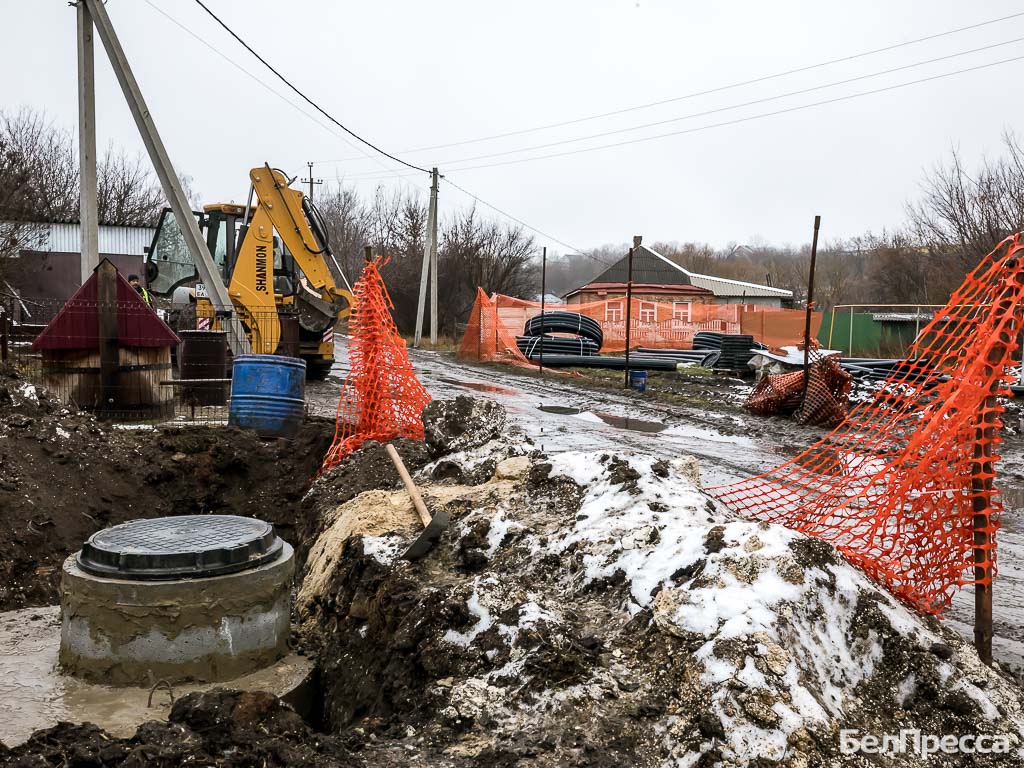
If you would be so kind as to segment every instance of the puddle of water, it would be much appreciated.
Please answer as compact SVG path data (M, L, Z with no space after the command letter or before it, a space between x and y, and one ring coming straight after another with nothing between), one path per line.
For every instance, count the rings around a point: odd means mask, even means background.
M746 436L732 435L726 435L715 430L684 424L673 426L667 430L666 435L688 439L692 439L753 447L756 443Z
M502 394L509 395L516 395L516 391L502 386L475 382L467 382L446 378L441 378L440 381L447 384L481 392Z
M617 428L648 433L658 433L666 430L666 425L658 422L654 422L630 417L622 417L595 411L594 414L607 424Z
M160 690L153 698L152 707L148 706L149 687L114 687L90 683L62 674L58 667L60 636L60 610L58 605L0 613L0 699L4 704L0 709L0 741L9 746L24 743L35 730L54 726L58 721L93 722L118 737L131 737L139 725L148 720L165 719L170 710L170 703L166 693ZM227 682L214 684L174 684L176 698L193 691L208 690L218 686L254 690L268 690L289 700L312 673L312 663L308 657L288 656L273 666Z
M617 428L648 433L657 433L666 429L665 424L629 417L625 417L599 412L564 406L550 405L543 405L538 408L544 412L562 415L573 415L588 421L604 423Z

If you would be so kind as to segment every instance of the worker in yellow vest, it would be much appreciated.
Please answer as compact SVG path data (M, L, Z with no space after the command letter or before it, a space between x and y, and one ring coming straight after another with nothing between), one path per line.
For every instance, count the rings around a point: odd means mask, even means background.
M152 308L153 304L152 296L142 284L139 276L133 274L128 277L128 282L143 299L147 305Z

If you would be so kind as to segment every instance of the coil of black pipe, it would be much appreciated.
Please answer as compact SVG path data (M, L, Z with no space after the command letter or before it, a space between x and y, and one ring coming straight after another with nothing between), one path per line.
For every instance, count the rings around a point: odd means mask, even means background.
M551 333L569 333L589 339L595 343L599 350L603 343L603 334L600 324L594 319L582 314L563 311L556 311L535 315L527 320L524 327L524 336L539 336Z
M598 355L599 346L591 339L578 336L574 338L545 336L517 336L517 347L526 357L531 358L539 356L542 351L545 356L562 354L586 356Z

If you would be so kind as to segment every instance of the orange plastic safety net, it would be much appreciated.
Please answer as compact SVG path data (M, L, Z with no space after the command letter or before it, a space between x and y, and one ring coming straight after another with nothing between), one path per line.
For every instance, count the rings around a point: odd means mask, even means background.
M893 372L870 400L858 405L838 428L794 459L754 479L710 490L716 497L738 511L826 539L874 579L886 585L899 598L925 612L942 613L962 584L990 584L995 571L995 535L1002 506L994 481L1003 407L996 395L1009 394L1003 385L1015 378L1009 370L1021 334L1024 303L1024 243L1019 235L1007 239L978 265L911 347L910 361Z
M694 335L702 330L730 334L750 334L756 340L774 347L795 343L804 336L805 313L801 310L780 309L749 304L719 304L690 301L664 301L633 295L630 310L630 347L644 347L687 349L692 348ZM486 361L500 361L528 365L529 361L517 351L515 337L523 334L526 321L541 312L540 303L497 294L490 298L479 288L477 298L470 315L460 351L461 357ZM545 310L575 312L591 317L600 324L604 340L601 352L621 352L625 350L626 302L622 296L605 300L571 304L546 305ZM812 335L817 335L821 322L821 312L812 314Z
M755 385L744 405L745 409L756 415L769 416L791 416L796 423L830 427L835 427L846 418L849 406L848 402L853 376L841 368L836 358L812 351L809 355L809 364L806 372L802 370L766 375Z
M470 314L458 355L460 359L475 360L486 362L501 362L517 366L533 368L537 368L519 349L516 343L516 332L508 329L498 316L496 303L490 299L482 289L478 288L477 296ZM522 333L522 326L517 333Z
M424 439L422 412L431 398L413 370L404 340L398 332L391 313L393 305L379 271L383 259L379 257L372 262L368 262L354 288L354 301L349 324L351 336L349 351L350 372L343 387L338 405L335 438L323 464L324 470L336 465L368 440L385 442L398 437Z

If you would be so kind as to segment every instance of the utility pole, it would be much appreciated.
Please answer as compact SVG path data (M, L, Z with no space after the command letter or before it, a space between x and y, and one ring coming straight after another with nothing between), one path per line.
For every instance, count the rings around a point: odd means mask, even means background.
M543 330L544 326L543 322L544 318L546 294L546 245L542 250L542 257L541 312L541 336L540 347L539 370L540 374L543 375L543 369L544 347L543 338L544 334Z
M314 197L314 185L323 185L323 179L314 179L313 169L314 163L312 162L307 162L309 173L309 177L300 180L301 183L308 183L309 185L308 199L312 202Z
M626 290L626 310L625 317L626 321L625 336L625 358L624 387L628 389L630 385L630 357L631 323L632 280L634 249L640 245L640 236L634 236L634 247L629 248L628 257L627 279Z
M186 245L218 315L227 319L233 314L233 303L215 262L199 230L198 225L157 129L151 113L144 99L102 0L79 0L86 7L106 52L165 194L172 209ZM232 327L228 338L233 354L250 353L251 346L245 334Z
M80 183L80 280L83 285L99 264L97 190L95 84L93 35L94 31L92 16L85 2L80 0L77 4L77 39L78 73Z
M437 319L437 257L436 253L437 227L437 210L438 176L437 168L433 168L431 174L432 182L428 212L427 229L421 272L420 287L418 296L416 326L415 325L413 347L418 348L422 339L422 332L428 286L428 275L433 271L433 278L430 287L432 305L431 314L431 343L436 345Z
M431 305L431 321L430 332L432 345L436 347L438 330L438 255L437 232L438 194L438 171L436 167L430 172L432 177L430 214L428 224L430 231L430 241Z

